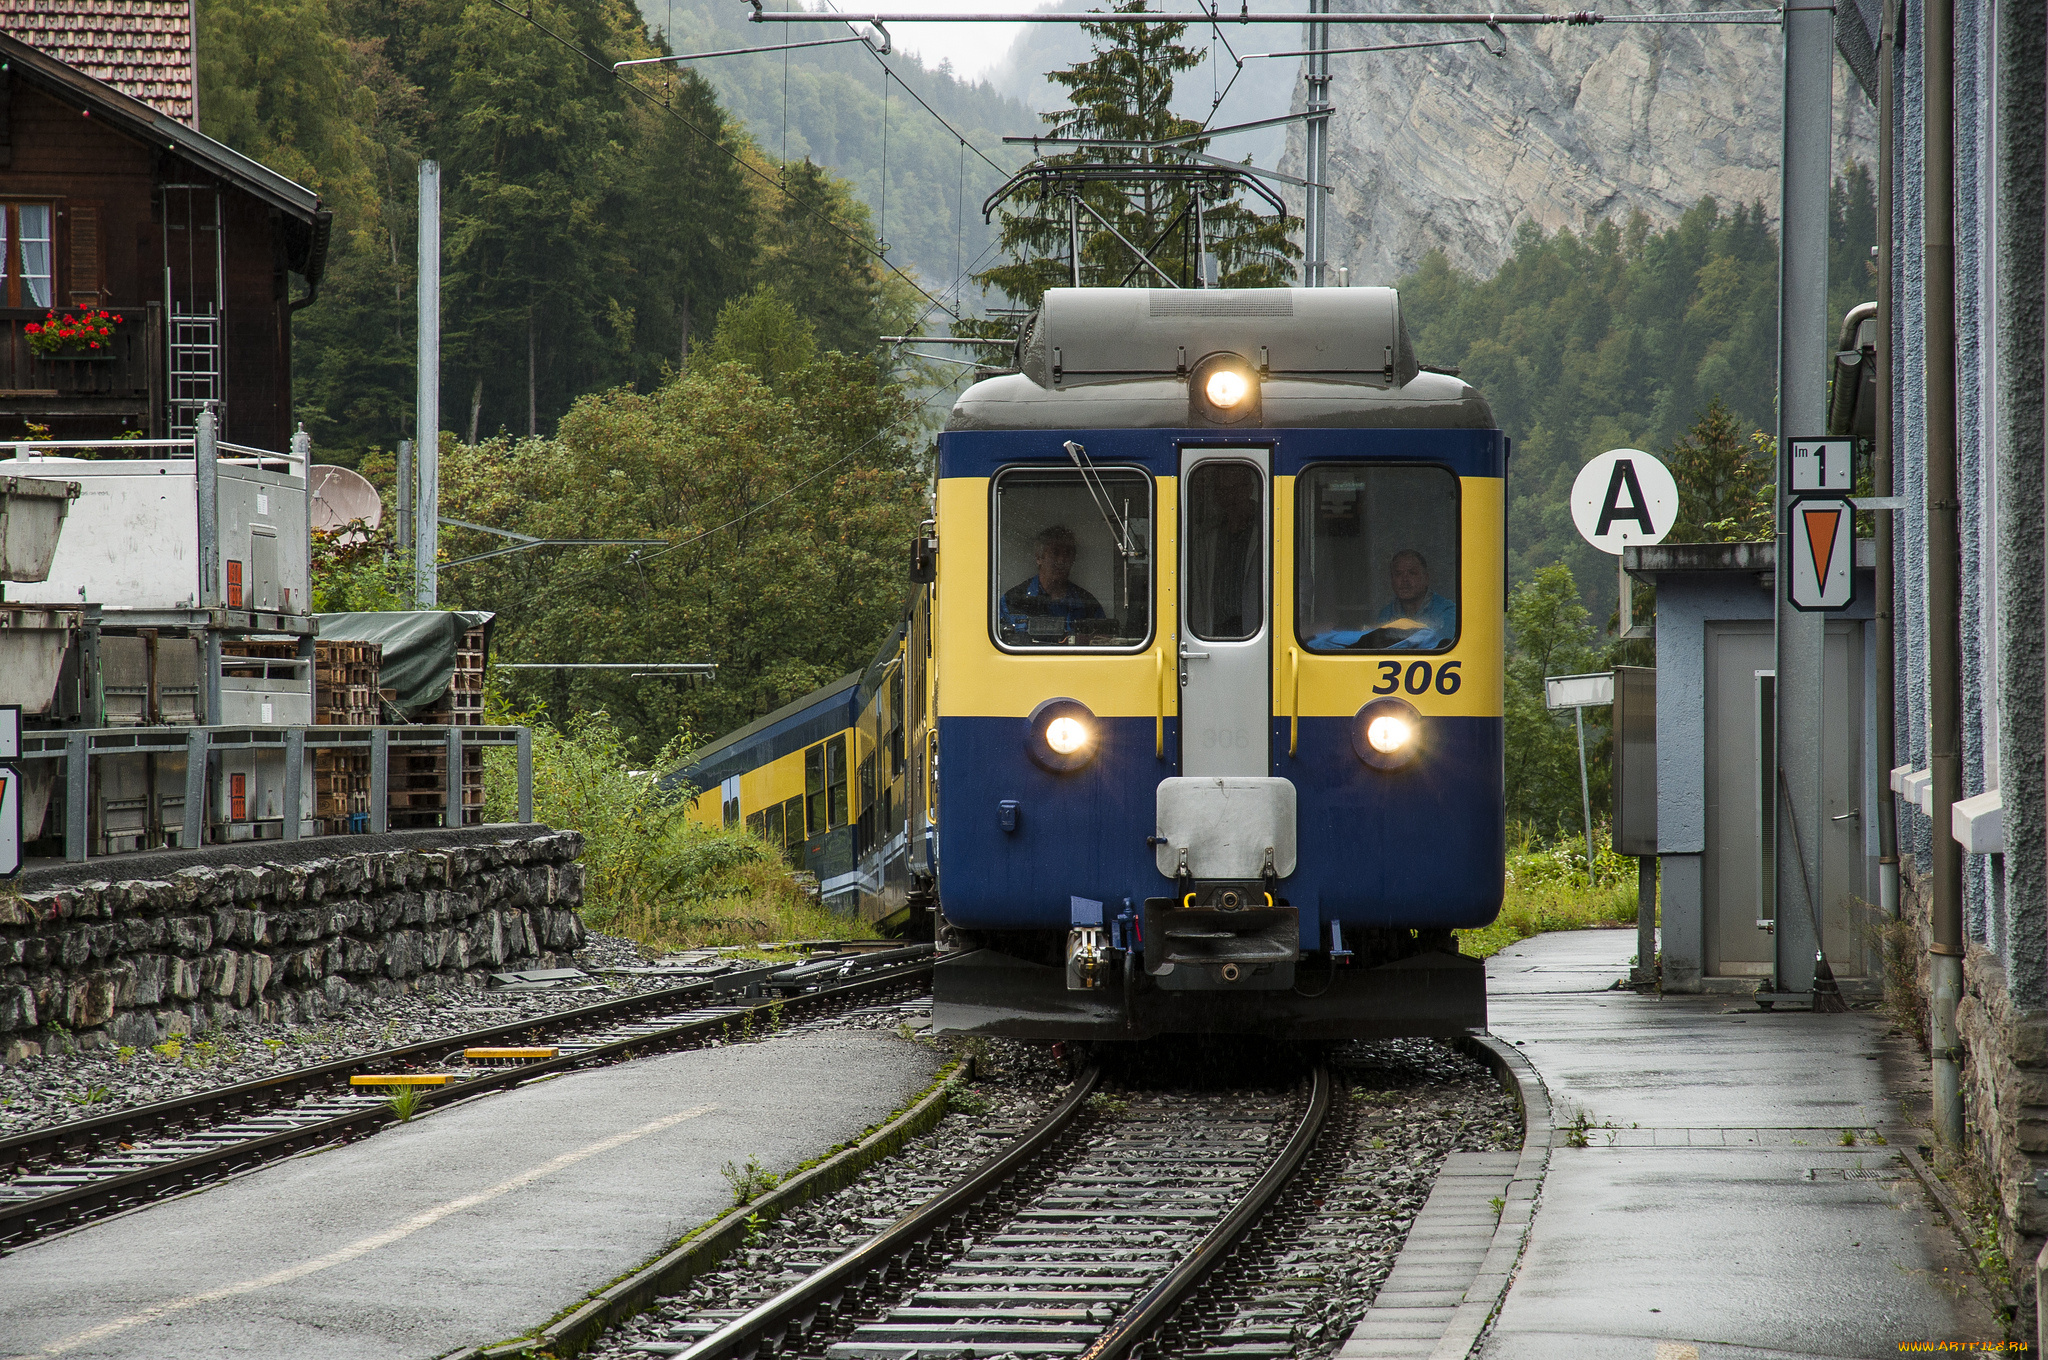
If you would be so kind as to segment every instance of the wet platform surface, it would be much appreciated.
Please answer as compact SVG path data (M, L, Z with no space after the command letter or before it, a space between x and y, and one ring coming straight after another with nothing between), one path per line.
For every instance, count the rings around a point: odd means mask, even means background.
M448 1108L358 1142L302 1157L0 1257L0 1356L142 1357L292 1357L296 1360L419 1360L523 1334L666 1249L675 1239L733 1204L723 1166L753 1159L781 1174L883 1121L932 1081L942 1058L933 1048L885 1034L827 1031L662 1056L557 1078Z
M1994 1340L2001 1335L1979 1278L1898 1149L1927 1140L1914 1086L1923 1059L1879 1014L1768 1013L1728 997L1643 996L1611 989L1636 950L1633 930L1559 933L1522 942L1488 961L1491 1031L1526 1055L1547 1088L1557 1129L1521 1267L1479 1352L1487 1360L1858 1360L1899 1355L1903 1343Z

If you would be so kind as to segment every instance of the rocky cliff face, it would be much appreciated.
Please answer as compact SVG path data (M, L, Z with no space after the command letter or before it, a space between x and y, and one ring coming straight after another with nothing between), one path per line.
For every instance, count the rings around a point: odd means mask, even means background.
M1761 200L1774 223L1778 211L1782 38L1775 27L1607 23L1594 27L1509 29L1503 58L1474 45L1333 57L1331 150L1330 267L1348 266L1352 283L1392 282L1437 246L1462 270L1490 276L1510 254L1515 230L1525 218L1552 232L1644 212L1661 229L1709 194L1726 204ZM1839 55L1835 65L1834 164L1875 160L1876 114ZM1337 28L1331 40L1337 46L1461 35L1474 30ZM1282 165L1299 173L1303 146L1296 130Z

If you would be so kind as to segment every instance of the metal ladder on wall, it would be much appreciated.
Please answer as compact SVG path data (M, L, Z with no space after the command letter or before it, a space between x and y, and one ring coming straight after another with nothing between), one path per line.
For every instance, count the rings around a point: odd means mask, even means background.
M224 270L224 237L218 189L211 185L169 184L162 186L169 434L176 439L194 437L199 413L212 403L218 410L225 400L222 321Z

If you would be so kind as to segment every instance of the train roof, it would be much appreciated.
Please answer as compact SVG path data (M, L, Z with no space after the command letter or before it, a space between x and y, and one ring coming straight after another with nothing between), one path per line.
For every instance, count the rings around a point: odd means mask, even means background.
M1261 371L1262 428L1493 428L1493 416L1483 395L1454 375L1423 370L1417 363L1395 288L1331 289L1049 289L1023 331L1015 353L1016 371L978 382L957 399L946 426L949 431L1055 428L1184 428L1192 424L1186 374L1205 357L1227 351Z
M851 694L859 685L863 674L854 671L725 736L695 753L687 766L662 780L664 788L672 788L680 781L701 792L731 776L750 770L846 728L852 719Z

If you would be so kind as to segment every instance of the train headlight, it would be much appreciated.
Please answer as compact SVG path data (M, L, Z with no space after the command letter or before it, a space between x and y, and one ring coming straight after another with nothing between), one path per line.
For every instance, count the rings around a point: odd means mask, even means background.
M1394 715L1384 714L1374 718L1368 723L1366 735L1368 743L1373 749L1383 755L1394 755L1406 748L1413 738L1415 730L1406 719Z
M1228 411L1237 407L1248 395L1250 388L1249 380L1245 374L1233 368L1219 368L1209 375L1204 385L1204 391L1210 403L1220 409Z
M1047 725L1045 736L1046 743L1056 755L1071 756L1088 744L1091 734L1089 728L1080 719L1072 717L1059 717Z
M1262 417L1262 398L1259 375L1248 361L1234 353L1220 352L1205 356L1188 373L1191 423L1228 425L1244 423L1258 424Z
M1083 703L1069 698L1048 699L1036 706L1026 721L1026 748L1032 760L1042 768L1055 773L1069 773L1082 769L1094 759L1100 748L1101 723Z
M1388 696L1372 700L1359 710L1351 728L1354 752L1364 764L1379 770L1393 770L1406 766L1422 754L1427 738L1427 725L1418 711L1404 699Z

